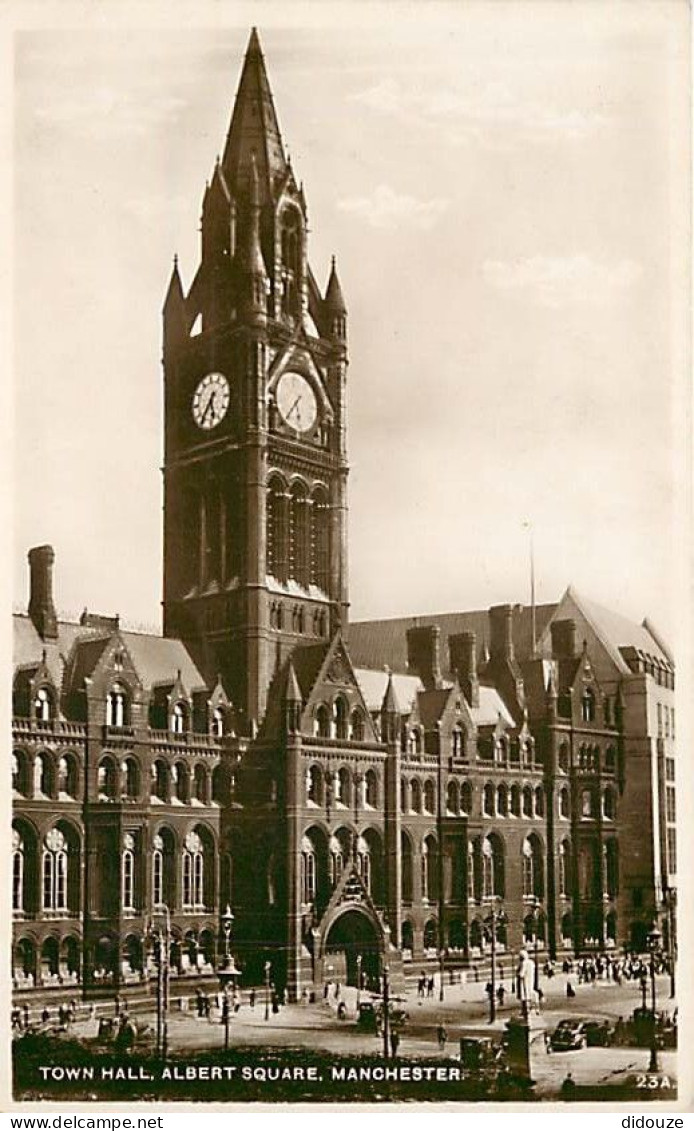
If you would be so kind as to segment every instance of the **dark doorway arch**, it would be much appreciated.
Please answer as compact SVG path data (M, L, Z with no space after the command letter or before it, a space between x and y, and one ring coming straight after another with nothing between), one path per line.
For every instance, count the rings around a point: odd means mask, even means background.
M324 950L326 957L335 952L343 952L345 957L346 975L347 985L357 985L357 957L361 956L362 977L368 982L375 982L380 977L382 945L379 931L370 917L359 909L352 908L338 916L331 925L327 932Z

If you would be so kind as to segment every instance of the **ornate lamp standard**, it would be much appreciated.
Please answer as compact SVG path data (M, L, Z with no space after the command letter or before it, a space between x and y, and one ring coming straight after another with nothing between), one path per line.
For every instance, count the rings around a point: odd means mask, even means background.
M384 1059L389 1059L389 1054L390 1021L389 966L386 962L383 968L383 1051Z
M222 929L224 937L224 950L222 962L218 967L217 973L223 997L222 1006L222 1021L224 1025L224 1049L229 1050L229 1025L230 1021L229 982L234 983L240 972L236 967L230 951L230 941L234 917L228 904L222 919Z
M357 1012L359 1011L362 982L362 955L358 954L356 958L357 978L357 983L356 1006Z
M538 995L540 987L538 953L538 932L539 920L541 909L541 902L538 896L534 896L532 908L534 953L533 952L534 966L534 980L533 989Z
M157 968L156 1001L157 1022L156 1027L156 1055L166 1059L168 1039L169 971L169 960L171 929L171 920L170 911L167 905L163 904L157 908L156 914L161 914L164 918L163 926L155 927L151 920L147 934L154 944Z
M661 933L655 923L647 937L648 948L650 955L651 1003L651 1037L649 1066L648 1071L654 1073L659 1072L657 1041L656 1008L656 982L655 959L662 937Z
M670 988L669 997L674 999L676 992L676 977L675 970L677 951L675 928L677 893L675 888L668 888L665 893L664 902L667 914L667 922L668 928L667 932L668 940L667 950L668 954L668 967L670 979Z
M490 904L490 911L484 922L491 934L491 977L490 981L489 1024L495 1023L496 1015L496 955L497 929L499 924L505 924L507 920L507 915L496 907L501 897L495 894L488 897L484 900Z
M270 984L271 962L267 960L264 967L265 1002L265 1021L269 1021L270 1009Z

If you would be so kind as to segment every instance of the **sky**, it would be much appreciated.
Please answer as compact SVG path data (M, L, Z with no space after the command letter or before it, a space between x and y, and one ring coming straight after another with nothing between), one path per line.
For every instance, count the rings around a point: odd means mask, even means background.
M175 252L187 287L197 267L201 199L226 133L250 24L257 22L283 137L308 201L311 267L324 287L334 252L349 312L350 591L353 619L529 602L528 529L533 524L537 601L558 600L567 585L639 621L647 613L668 637L676 629L676 459L682 456L687 247L687 4L517 3L426 4L204 5L62 7L54 26L19 29L14 41L14 601L26 605L28 546L50 541L56 549L56 601L62 611L118 612L130 626L160 624L162 411L161 308Z

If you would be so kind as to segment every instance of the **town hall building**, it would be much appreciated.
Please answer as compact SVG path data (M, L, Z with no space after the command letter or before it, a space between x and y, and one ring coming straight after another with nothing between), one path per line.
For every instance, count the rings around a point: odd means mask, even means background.
M530 940L551 955L627 945L641 948L653 919L661 916L672 946L676 880L674 663L649 622L635 626L568 590L558 603L531 610L508 604L480 612L350 624L347 578L347 451L348 311L334 261L324 288L309 265L306 198L285 151L257 32L250 36L226 143L202 198L200 265L187 289L175 264L163 307L164 493L163 636L130 631L115 618L85 610L78 623L57 616L51 546L30 549L29 610L14 617L13 750L13 987L18 995L74 986L92 997L148 987L163 936L171 978L191 985L214 977L228 943L248 985L268 976L292 998L336 980L377 979L387 964L394 980L422 961L463 966L485 957L491 940L508 953Z

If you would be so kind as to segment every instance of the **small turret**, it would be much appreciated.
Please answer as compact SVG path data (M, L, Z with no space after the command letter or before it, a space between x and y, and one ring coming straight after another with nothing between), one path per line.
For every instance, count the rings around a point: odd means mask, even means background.
M337 273L335 256L332 256L331 269L324 302L326 329L329 335L343 341L346 339L346 327L347 309Z
M381 739L387 743L396 743L400 730L401 711L395 690L392 675L389 671L388 680L381 708Z
M289 734L298 733L300 729L302 702L302 696L291 657L288 663L283 701L284 699L286 729Z
M176 347L186 338L188 330L185 298L178 267L178 256L174 255L172 272L163 307L163 341L165 354L171 347Z
M260 243L260 196L257 166L254 153L252 154L249 175L249 222L247 240L243 264L243 299L247 310L264 318L266 314L266 295L267 271Z

